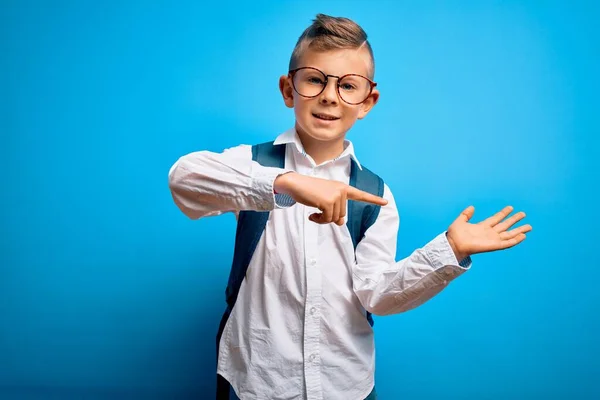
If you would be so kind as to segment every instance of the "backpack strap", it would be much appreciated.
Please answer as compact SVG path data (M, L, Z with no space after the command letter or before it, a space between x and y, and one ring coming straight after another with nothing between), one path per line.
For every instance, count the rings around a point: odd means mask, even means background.
M235 241L233 261L226 290L227 307L221 319L216 339L217 361L219 354L219 345L225 326L237 299L240 288L257 245L263 233L270 214L268 211L261 212L255 211L240 211L238 218ZM274 145L272 141L252 146L252 159L264 166L284 168L286 144ZM217 374L217 391L216 396L217 400L230 400L230 384L226 379Z
M358 244L363 238L367 230L376 220L380 212L381 206L369 203L351 200L348 200L348 215L347 224L353 243L355 251ZM364 167L360 169L354 159L352 159L349 185L382 198L384 191L384 181L380 177ZM371 313L367 311L366 315L367 319L371 326L375 324Z
M380 211L380 206L373 204L359 201L349 200L348 209L348 220L347 225L350 232L355 250L358 244L364 236L366 231L376 220ZM352 160L349 185L382 198L384 191L384 183L382 179L371 171L364 167L360 169L355 161Z
M226 292L226 298L231 311L237 299L238 293L254 252L261 237L269 217L269 211L242 211L239 213L236 233L233 263ZM252 146L252 159L260 164L264 166L271 167L284 168L286 144L274 145L273 142L267 142Z

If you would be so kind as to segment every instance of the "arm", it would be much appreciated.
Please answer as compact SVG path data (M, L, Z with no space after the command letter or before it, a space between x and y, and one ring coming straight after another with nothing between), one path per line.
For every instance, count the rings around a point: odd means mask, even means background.
M175 203L183 213L192 219L218 215L228 212L237 212L242 210L269 211L277 207L273 187L275 179L288 171L284 169L265 167L252 160L252 148L248 145L241 145L217 153L206 151L193 152L182 157L171 167L168 177L170 190Z
M367 231L365 236L356 248L356 262L353 273L354 291L367 311L377 315L385 315L408 311L426 302L444 289L450 281L456 278L470 268L470 260L464 267L460 266L445 233L440 234L422 248L416 250L408 257L399 261L395 260L397 237L399 226L399 216L392 193L386 184L383 198L388 199L388 205L381 208L378 219Z
M207 216L219 215L225 212L235 212L244 210L265 211L288 207L297 202L309 206L319 208L323 213L311 215L311 220L318 223L327 223L336 222L342 225L345 212L346 199L360 200L382 205L387 204L386 200L354 188L344 183L302 175L286 169L265 167L252 160L252 147L247 145L241 145L218 153L204 151L192 153L182 157L173 165L169 172L169 185L175 203L189 218L196 219Z

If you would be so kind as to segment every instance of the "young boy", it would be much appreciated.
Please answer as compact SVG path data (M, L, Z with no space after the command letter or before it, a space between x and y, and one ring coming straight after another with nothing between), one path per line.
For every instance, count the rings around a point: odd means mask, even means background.
M527 225L506 231L525 216L520 212L506 219L513 209L508 207L477 225L469 223L475 209L469 206L445 231L401 261L395 261L399 216L390 188L359 163L352 144L344 138L357 119L363 119L377 102L379 93L374 82L374 60L371 47L362 28L349 19L318 15L300 37L292 54L288 74L280 77L279 86L286 106L295 110L295 126L262 147L242 145L217 153L202 151L182 156L169 171L169 183L175 203L190 218L195 219L231 212L239 219L234 260L227 292L228 307L220 326L218 338L218 398L264 399L357 400L376 398L374 387L375 353L371 314L388 315L413 309L434 296L470 267L472 254L508 248L520 243L531 228ZM364 182L379 182L379 190L372 186Z

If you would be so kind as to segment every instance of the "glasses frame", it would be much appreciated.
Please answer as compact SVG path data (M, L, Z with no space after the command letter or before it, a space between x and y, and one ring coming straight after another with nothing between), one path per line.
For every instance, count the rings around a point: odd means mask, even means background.
M351 105L359 105L365 102L369 97L372 94L373 90L377 85L377 83L366 77L362 75L358 74L346 74L342 76L329 75L316 68L312 67L301 67L294 69L290 70L288 74L291 79L293 90L299 95L306 98L313 98L317 97L323 93L328 84L330 78L337 78L336 89L339 98L344 102ZM344 99L340 92L340 83L344 78L349 76L357 76L365 79L369 82L370 86L370 90L365 99L360 102L356 103L350 103ZM308 69L314 70L320 73L325 77L325 81L323 86L320 92L313 96L307 96L302 94L296 89L294 81L294 77L297 71Z

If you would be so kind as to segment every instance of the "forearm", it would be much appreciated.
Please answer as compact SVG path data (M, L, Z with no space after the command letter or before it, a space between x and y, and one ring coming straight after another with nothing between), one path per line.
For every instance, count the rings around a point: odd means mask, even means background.
M416 308L435 296L445 288L449 282L456 278L466 271L470 266L460 267L451 247L443 233L419 250L415 250L410 256L397 262L391 262L383 266L376 261L372 264L366 263L356 266L354 276L355 292L366 309L376 315L385 315L403 312Z
M193 219L235 211L249 210L260 211L269 211L275 207L273 191L273 185L276 177L286 171L278 168L264 167L252 160L249 147L240 146L223 153L216 153L205 151L191 153L182 157L174 164L169 173L169 187L175 203L187 216Z

